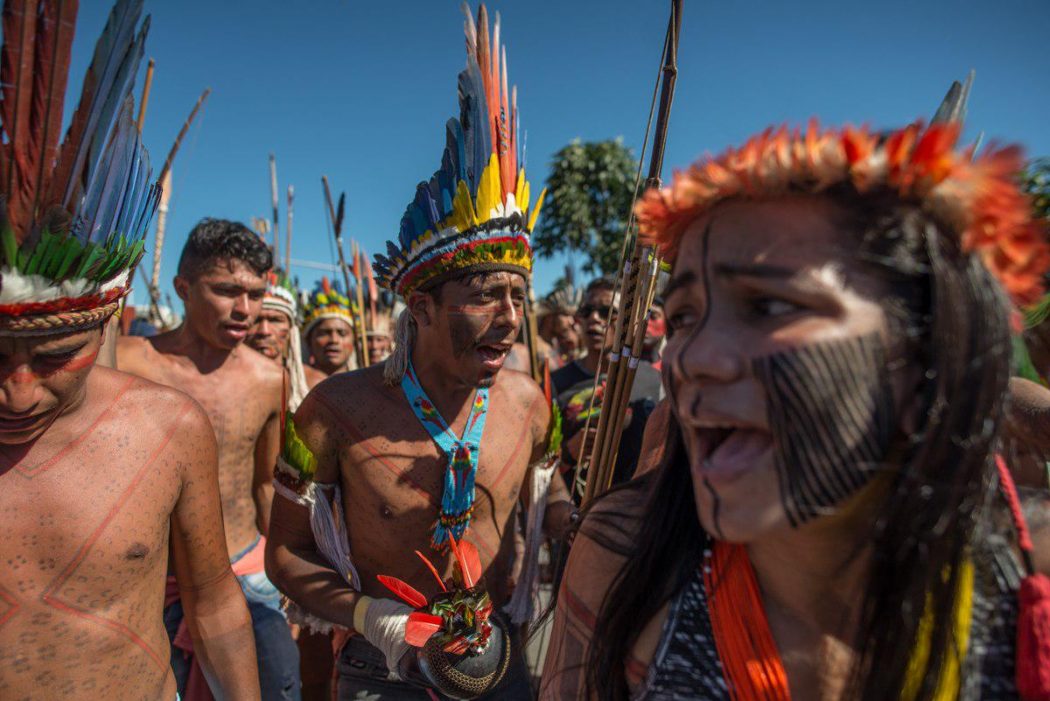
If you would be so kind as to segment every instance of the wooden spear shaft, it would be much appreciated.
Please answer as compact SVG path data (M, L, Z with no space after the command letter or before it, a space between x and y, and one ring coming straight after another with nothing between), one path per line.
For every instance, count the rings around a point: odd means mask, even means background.
M351 255L353 259L353 273L355 281L355 296L357 304L357 314L354 315L357 328L357 337L358 361L361 368L370 366L370 360L367 345L367 329L365 321L363 282L362 278L363 274L360 248L356 242L351 240Z
M272 152L269 156L269 161L271 192L272 215L273 229L273 258L275 261L279 260L279 199L277 183L276 161L275 156Z
M327 176L322 175L322 183L326 202L333 227L333 231L339 262L339 266L342 271L348 299L350 292L350 272L345 257L343 249L342 230L342 220L337 217L335 208Z
M138 116L136 122L138 133L142 134L143 127L150 95L155 66L154 58L150 58L148 64L145 78L143 88Z
M284 268L285 274L290 276L291 245L293 228L293 213L294 187L289 184L287 192L287 228L285 238L285 249Z
M672 0L672 11L669 19L663 63L659 107L646 187L659 187L665 147L670 109L672 104L677 76L677 59L682 13L683 0ZM599 423L599 430L585 489L584 503L599 495L605 488L599 483L605 481L605 475L594 475L596 471L604 471L609 468L603 460L607 461L610 453L615 453L615 448L611 449L606 444L619 442L620 436L610 432L610 413L622 406L627 410L622 398L629 397L633 375L628 368L611 367ZM631 259L631 264L620 308L633 317L640 316L637 312L638 276L642 260L642 248L635 239ZM622 353L623 343L627 341L626 334L617 333L616 354ZM632 320L620 318L618 322L619 330ZM622 426L622 418L611 417L613 428L618 423ZM617 356L616 361L628 365L627 361Z
M150 309L151 323L162 323L159 307L160 296L159 291L159 282L161 270L161 263L166 227L166 220L169 210L169 203L171 195L171 169L169 168L164 174L161 184L162 189L158 207L152 266L152 273L149 286L150 300Z

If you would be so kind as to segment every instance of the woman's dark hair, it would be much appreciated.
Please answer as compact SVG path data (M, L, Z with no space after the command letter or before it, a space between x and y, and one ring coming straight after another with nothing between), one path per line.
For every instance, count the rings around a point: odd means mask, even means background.
M1010 369L1010 348L1006 301L993 277L976 257L962 252L956 238L915 207L902 206L892 194L877 198L844 190L827 193L846 214L845 228L859 233L859 257L889 282L890 298L882 301L896 336L906 339L910 362L926 370L916 390L922 401L919 428L913 436L899 436L887 457L890 482L872 527L873 560L865 587L851 697L871 701L899 701L925 610L931 624L930 654L915 701L931 700L951 650L955 650L953 618L961 562L968 556L977 526L989 517L985 504L994 476L993 457ZM677 424L672 416L668 452L648 496L631 554L607 593L598 616L587 668L588 690L603 701L628 699L624 663L643 626L695 576L708 537L700 527L687 459Z
M269 248L258 235L242 223L220 219L204 218L191 231L181 254L178 266L178 274L183 277L193 279L206 269L216 260L240 260L257 274L261 275L269 271L273 264L273 257Z

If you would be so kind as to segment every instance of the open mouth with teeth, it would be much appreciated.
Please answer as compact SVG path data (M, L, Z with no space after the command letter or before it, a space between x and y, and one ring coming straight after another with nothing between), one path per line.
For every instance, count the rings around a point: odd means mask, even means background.
M476 351L481 360L482 364L487 368L497 370L503 366L505 360L511 349L510 345L498 344L481 344L476 347Z

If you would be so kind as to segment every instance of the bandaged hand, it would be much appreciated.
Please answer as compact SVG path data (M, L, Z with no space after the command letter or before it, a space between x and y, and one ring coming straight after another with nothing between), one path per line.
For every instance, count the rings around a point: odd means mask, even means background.
M387 667L391 674L400 677L398 670L399 662L410 647L405 641L405 632L408 616L414 611L411 607L391 599L377 599L362 595L354 607L354 629L384 654Z

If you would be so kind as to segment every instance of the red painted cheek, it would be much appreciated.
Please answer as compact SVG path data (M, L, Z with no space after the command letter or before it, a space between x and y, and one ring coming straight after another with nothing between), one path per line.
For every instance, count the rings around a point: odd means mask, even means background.
M54 366L43 372L39 373L39 377L49 377L57 373L71 373L81 371L93 365L97 358L100 349L97 349L90 354L75 357L60 365ZM34 373L34 378L37 377Z

